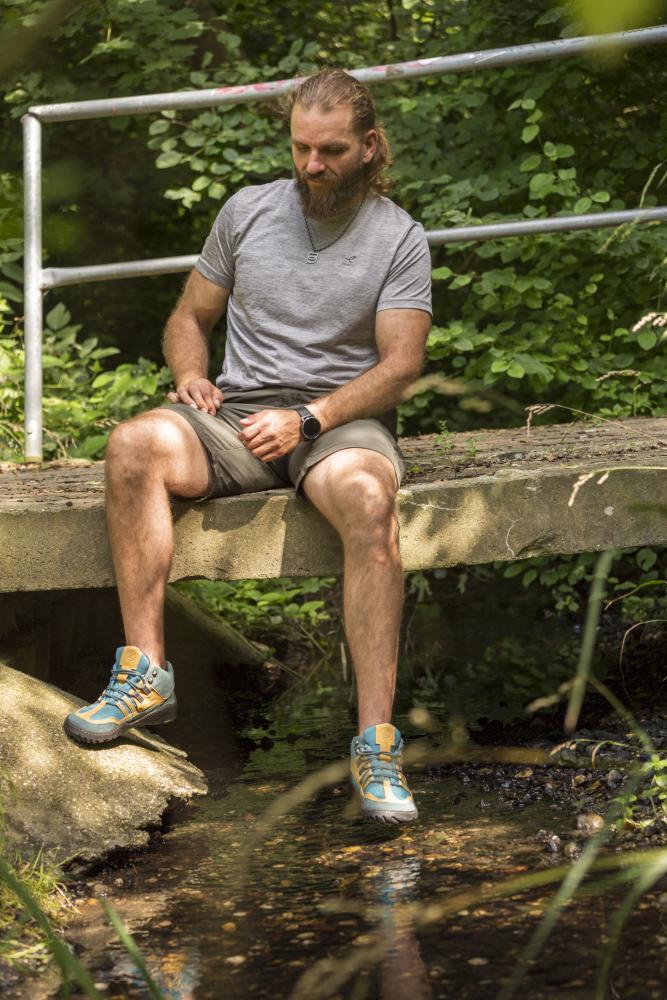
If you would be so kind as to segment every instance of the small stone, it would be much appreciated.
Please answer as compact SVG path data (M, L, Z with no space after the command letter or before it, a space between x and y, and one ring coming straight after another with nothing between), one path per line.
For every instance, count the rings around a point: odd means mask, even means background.
M236 931L236 924L232 921L228 921L223 923L222 927L223 931L230 933Z
M246 955L242 955L238 955L230 956L225 959L226 963L235 966L239 966L245 963L247 959Z
M117 877L114 881L114 885L117 886L121 887L125 884L122 877Z
M563 851L566 857L572 859L578 857L581 852L580 846L572 841L565 844Z
M467 960L469 961L466 963L472 966L484 966L488 964L488 959L481 957L474 957Z
M583 834L589 836L598 832L604 827L604 821L603 817L595 813L583 813L578 815L576 821L577 830Z
M532 777L535 771L531 768L527 768L517 772L516 778L526 779Z
M575 786L579 786L585 784L589 780L586 774L577 774L573 777L572 784Z
M619 770L615 769L611 769L606 776L606 780L609 785L615 785L623 780L623 775Z
M560 837L556 834L551 834L546 841L546 848L549 852L554 853L559 853L561 849L561 841Z

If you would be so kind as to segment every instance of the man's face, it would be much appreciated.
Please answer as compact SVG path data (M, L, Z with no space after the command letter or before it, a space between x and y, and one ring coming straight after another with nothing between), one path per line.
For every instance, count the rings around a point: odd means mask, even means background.
M376 132L372 129L361 138L352 126L352 110L349 105L341 105L328 112L316 107L306 109L297 103L293 110L291 120L292 154L295 168L295 178L304 211L313 218L328 219L356 203L365 192L367 185L366 167L375 153L377 138Z

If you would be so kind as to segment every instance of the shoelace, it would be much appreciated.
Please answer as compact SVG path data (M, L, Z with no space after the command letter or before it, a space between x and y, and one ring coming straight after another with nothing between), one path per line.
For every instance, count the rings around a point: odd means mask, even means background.
M360 778L364 789L372 782L387 780L391 783L402 788L406 788L405 780L399 765L398 759L392 755L384 752L375 752L366 746L358 748Z
M139 703L141 695L149 693L149 687L146 683L143 675L136 672L130 672L125 668L114 668L111 679L102 696L113 705L122 700L131 704L136 708ZM117 680L121 673L127 675L123 681ZM130 690L124 689L126 684L130 686Z

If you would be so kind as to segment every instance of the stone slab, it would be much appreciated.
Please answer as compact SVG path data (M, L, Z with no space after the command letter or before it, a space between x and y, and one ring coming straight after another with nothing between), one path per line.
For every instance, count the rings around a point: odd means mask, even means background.
M667 417L593 423L585 422L454 435L430 435L401 441L409 473L397 498L404 565L409 570L517 559L521 557L664 544L667 540ZM106 587L114 581L104 522L103 463L56 464L50 468L6 470L0 474L0 592ZM231 579L338 574L343 566L341 548L335 533L305 499L288 489L224 498L201 504L174 503L175 551L171 580L193 577ZM594 475L573 494L578 480L589 473Z
M92 748L80 746L68 738L63 729L64 716L84 702L55 687L0 663L0 752L3 804L10 842L36 849L43 848L59 863L76 858L92 862L114 849L145 846L149 839L148 828L158 825L170 803L206 793L207 783L203 773L187 760L187 756L147 730L134 730L112 744Z

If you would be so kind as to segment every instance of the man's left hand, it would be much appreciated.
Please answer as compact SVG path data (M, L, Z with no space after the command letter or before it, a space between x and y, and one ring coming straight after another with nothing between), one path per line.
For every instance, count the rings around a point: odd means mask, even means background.
M301 418L295 410L285 409L265 409L241 419L240 423L244 429L239 433L239 438L252 454L264 462L275 460L292 451L301 441Z

